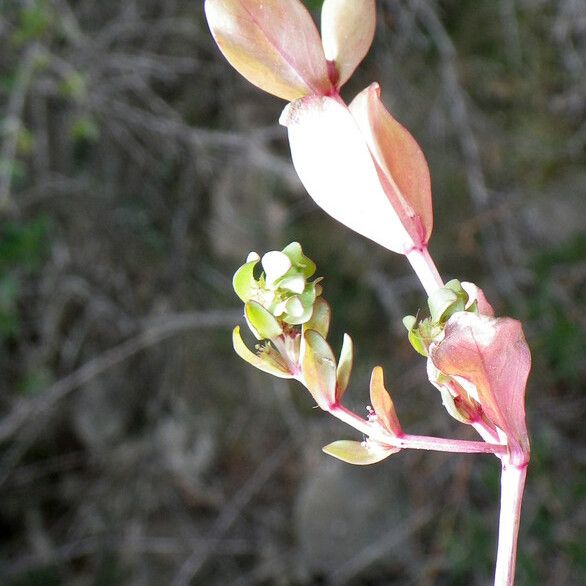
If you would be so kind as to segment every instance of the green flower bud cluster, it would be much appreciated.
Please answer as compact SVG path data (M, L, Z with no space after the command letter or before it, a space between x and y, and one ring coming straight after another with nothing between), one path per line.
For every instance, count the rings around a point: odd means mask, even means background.
M409 341L417 352L426 357L428 356L431 343L442 338L446 322L456 312L465 311L478 313L478 304L476 300L471 298L469 294L463 287L460 281L455 279L450 281L443 287L435 291L428 299L430 316L422 320L418 320L416 316L409 315L402 319L408 333Z
M353 346L350 337L345 334L338 362L326 339L329 331L331 312L329 305L321 296L320 278L310 281L316 270L315 264L304 255L300 245L294 241L281 251L271 251L261 256L252 252L246 262L235 274L233 280L234 289L244 304L244 314L250 330L261 343L257 344L254 352L248 349L241 337L239 326L235 327L233 333L233 346L238 355L245 361L261 370L282 378L295 378L304 384L321 408L327 409L338 401L347 388L353 361ZM257 273L259 262L263 271Z
M322 292L318 285L320 278L309 283L308 279L316 272L316 264L305 256L299 243L293 242L281 251L270 251L261 257L254 252L249 254L247 261L235 274L233 280L234 289L245 305L245 313L249 326L258 339L270 339L281 334L283 325L300 325L307 322L311 317L317 296ZM263 270L258 278L254 277L259 262Z

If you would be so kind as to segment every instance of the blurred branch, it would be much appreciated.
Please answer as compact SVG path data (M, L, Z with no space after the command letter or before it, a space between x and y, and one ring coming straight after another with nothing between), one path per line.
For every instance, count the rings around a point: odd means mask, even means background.
M292 443L288 438L271 454L264 458L259 466L228 503L223 507L222 511L213 526L203 548L195 551L184 563L173 581L171 586L189 586L192 579L196 577L210 558L216 551L224 536L253 497L261 490L272 475L282 466L292 449Z
M40 433L39 416L46 416L52 407L71 392L141 351L159 343L166 339L190 330L224 328L232 326L241 316L241 310L230 310L195 312L165 316L136 336L106 351L102 354L90 360L73 372L52 385L33 399L21 400L0 425L0 442L6 441L33 418L35 421L35 433Z

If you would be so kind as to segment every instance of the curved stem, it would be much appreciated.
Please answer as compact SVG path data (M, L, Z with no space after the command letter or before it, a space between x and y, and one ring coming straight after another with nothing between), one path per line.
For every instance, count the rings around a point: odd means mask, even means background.
M510 464L503 458L501 478L501 497L497 559L494 586L513 586L515 576L516 554L522 502L527 469L527 465L517 466Z

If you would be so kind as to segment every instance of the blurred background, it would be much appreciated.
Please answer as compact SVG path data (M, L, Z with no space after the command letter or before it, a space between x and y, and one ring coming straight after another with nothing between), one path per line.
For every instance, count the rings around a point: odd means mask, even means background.
M490 585L496 544L499 462L492 457L403 452L371 468L354 468L325 457L320 447L334 440L359 436L320 411L299 385L276 380L247 366L231 351L230 330L241 318L241 308L231 288L231 276L249 252L279 249L296 239L317 263L334 316L332 342L337 352L344 331L352 335L358 352L347 403L364 414L371 367L382 364L404 426L413 433L473 438L473 434L446 414L437 393L426 380L425 363L408 344L400 318L425 306L425 299L406 262L329 219L306 195L291 165L285 132L276 122L284 103L252 87L225 62L209 36L201 0L1 0L0 9L0 583L7 586L226 585ZM377 32L371 53L343 92L347 100L373 80L381 82L385 104L412 131L426 153L433 177L435 222L431 251L444 277L471 280L482 286L499 313L522 319L535 361L526 399L533 451L522 521L517 582L520 586L586 584L586 394L586 4L580 0L379 0ZM317 16L320 1L307 3Z

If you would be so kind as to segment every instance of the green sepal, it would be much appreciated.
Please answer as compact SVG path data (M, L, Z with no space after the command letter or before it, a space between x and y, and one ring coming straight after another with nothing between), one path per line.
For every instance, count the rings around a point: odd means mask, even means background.
M324 339L327 338L329 330L331 318L331 308L326 300L318 296L313 306L313 311L309 320L303 324L303 331L312 330L317 331Z
M301 352L302 358L301 367L305 384L317 403L322 409L327 410L336 402L336 364L334 354L325 339L317 331L309 330L303 334L302 348Z
M288 256L292 264L296 269L300 270L305 278L311 277L316 272L316 266L314 262L303 254L301 245L297 242L292 242L281 251Z
M286 301L285 311L281 317L282 321L290 325L300 325L306 322L311 318L316 297L316 293L315 282L307 284L303 293L291 297ZM303 309L302 313L289 314L287 311L287 303L290 307L291 303L296 303L296 299L299 301Z
M248 325L254 335L260 340L274 338L282 334L283 330L277 319L261 305L255 301L250 301L245 304L245 317Z
M353 343L351 337L344 333L342 348L341 347L340 357L337 368L337 379L336 398L339 402L345 392L348 386L353 364Z
M234 290L240 299L245 303L249 301L254 295L258 289L258 284L254 276L254 269L260 260L253 260L242 265L235 273L232 282Z
M246 362L260 370L278 377L287 379L294 378L282 361L279 354L273 349L266 350L259 355L254 353L247 347L242 339L240 332L240 327L236 326L233 331L232 337L232 341L235 352Z
M428 357L428 346L425 339L421 334L419 328L416 327L417 321L417 317L409 315L403 318L403 323L408 331L408 337L409 341L415 350L424 357Z
M367 465L376 463L382 461L394 453L399 452L398 448L387 447L382 445L377 447L356 441L348 440L340 440L329 444L322 448L323 452L347 463L358 465Z
M445 322L453 313L464 310L469 297L465 290L463 289L459 280L453 279L447 283L444 287L437 290L428 298L428 303L432 320L434 323Z
M452 306L458 302L458 297L456 293L450 289L442 288L437 290L428 298L428 303L430 311L431 319L434 323L439 323L446 311Z

